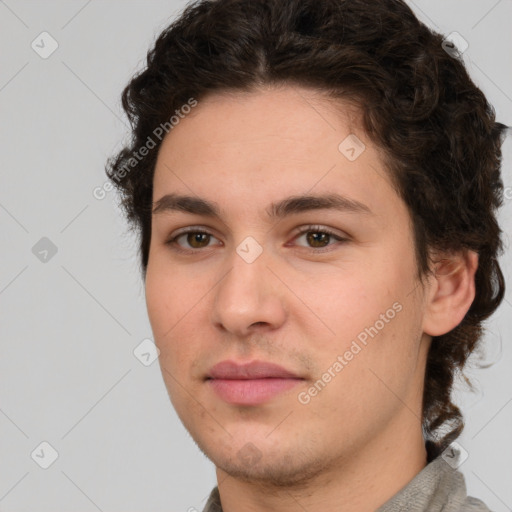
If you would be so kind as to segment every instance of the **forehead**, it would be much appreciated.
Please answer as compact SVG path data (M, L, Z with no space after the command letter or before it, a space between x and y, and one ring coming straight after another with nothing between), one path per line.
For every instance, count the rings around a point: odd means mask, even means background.
M300 159L316 156L318 152L334 149L337 157L337 143L343 135L362 131L359 125L359 111L354 105L347 102L336 102L317 90L301 88L294 86L282 86L249 92L226 92L211 94L199 101L197 106L174 127L164 140L161 151L165 152L166 146L173 145L173 151L180 150L176 146L186 144L185 150L194 147L201 150L201 154L217 152L221 157L224 151L251 150L251 146L261 159L286 155L287 158ZM193 139L189 138L193 129Z
M214 94L199 102L197 106L175 126L165 138L159 150L154 179L154 202L163 194L176 192L213 198L218 202L238 206L249 208L248 202L267 208L270 198L277 201L285 195L337 192L365 204L378 204L384 202L386 194L396 196L384 166L382 156L361 129L358 110L353 104L333 100L314 90L290 86L247 93L243 92Z

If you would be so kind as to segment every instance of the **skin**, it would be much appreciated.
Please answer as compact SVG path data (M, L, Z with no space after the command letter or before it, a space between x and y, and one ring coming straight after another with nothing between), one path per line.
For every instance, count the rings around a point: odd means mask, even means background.
M216 93L203 100L164 138L155 167L154 204L165 194L178 193L215 201L223 213L220 219L179 211L164 211L154 214L146 282L146 302L165 384L178 415L201 450L214 462L224 512L309 510L344 510L373 511L394 495L427 464L421 429L421 403L426 358L432 336L450 331L462 320L474 297L474 275L478 261L475 253L447 255L423 286L418 282L411 221L407 207L392 187L379 152L359 125L357 110L346 103L329 99L313 89L285 86L249 92ZM212 365L228 359L243 363L255 360L275 362L305 379L260 406L229 405L213 392L205 378ZM279 220L267 218L266 207L289 196L334 193L365 203L372 213L321 209L292 214ZM372 326L397 302L402 309L305 405L297 397L317 382L365 328ZM355 134L367 147L355 161L349 161L337 146L350 134ZM256 260L248 264L235 250L248 235L256 239L263 251ZM185 235L170 245L165 243L187 227L198 227L212 235L203 239ZM300 234L309 224L332 230L346 242L318 234L318 229Z

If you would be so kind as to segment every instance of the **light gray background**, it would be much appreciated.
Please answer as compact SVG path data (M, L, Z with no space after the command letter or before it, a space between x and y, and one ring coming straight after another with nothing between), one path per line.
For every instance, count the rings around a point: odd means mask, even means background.
M86 511L185 511L192 507L201 510L215 481L214 466L201 454L180 423L167 396L157 361L147 368L132 353L144 338L151 338L135 244L116 205L113 191L103 200L94 199L91 191L105 182L104 163L127 135L127 121L120 108L120 91L142 63L153 39L185 5L185 1L40 1L0 0L0 169L2 184L0 191L1 258L0 275L0 510L5 512ZM470 493L484 500L496 512L512 511L512 348L510 343L512 304L511 253L509 249L501 260L509 286L506 300L488 324L486 363L497 363L490 369L469 371L481 391L473 395L462 390L458 395L468 425L459 442L470 455L462 466ZM470 44L463 56L476 83L484 90L502 122L512 126L512 30L512 0L417 0L411 5L422 21L446 34L457 30ZM504 146L504 179L509 193L500 217L506 232L511 233L512 193L512 147L510 133ZM42 59L30 46L42 31L48 31L60 46L48 59ZM43 440L51 444L60 456L48 469L42 469L30 456ZM56 245L59 251L45 263L36 258L31 248L44 236Z

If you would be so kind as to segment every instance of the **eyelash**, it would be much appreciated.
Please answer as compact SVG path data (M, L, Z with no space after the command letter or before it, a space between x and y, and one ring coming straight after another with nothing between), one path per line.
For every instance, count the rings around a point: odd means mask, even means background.
M197 234L201 234L213 236L210 232L200 228L190 227L183 231L182 231L172 238L165 242L165 245L171 246L173 250L182 253L197 253L208 248L209 247L200 248L184 249L177 244L177 240L181 237L190 233ZM295 235L294 240L305 234L309 233L326 234L335 239L340 243L344 243L349 241L349 239L340 236L329 229L316 225L309 225ZM320 253L330 251L331 244L321 248L307 247L301 247L307 249L314 253Z

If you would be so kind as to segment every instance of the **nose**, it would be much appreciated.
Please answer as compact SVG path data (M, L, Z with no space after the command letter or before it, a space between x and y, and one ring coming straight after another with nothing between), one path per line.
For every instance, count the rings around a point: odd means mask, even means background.
M247 263L235 252L230 260L230 269L215 289L212 319L215 326L220 329L241 338L255 333L279 328L286 320L283 291L279 281L267 266L270 262L265 258L264 253L251 263Z

